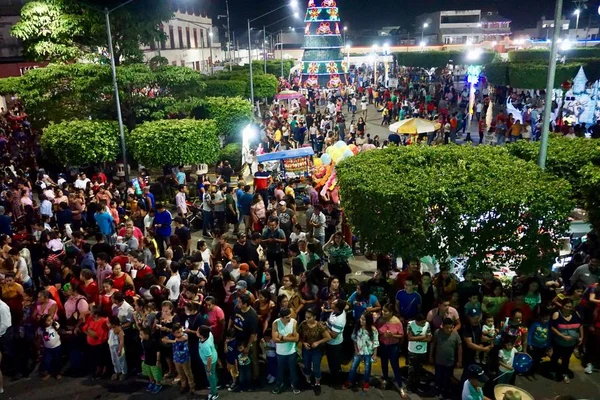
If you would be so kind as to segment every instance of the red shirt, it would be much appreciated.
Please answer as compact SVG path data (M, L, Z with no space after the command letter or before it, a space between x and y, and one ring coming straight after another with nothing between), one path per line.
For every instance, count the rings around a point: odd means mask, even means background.
M119 264L122 268L123 271L125 271L125 266L128 262L129 264L129 259L127 256L123 255L119 256L115 256L111 261L111 266L114 266L115 264Z
M143 267L138 270L137 271L136 279L138 279L143 280L145 276L150 275L152 275L153 271L152 270L149 266L145 265Z
M94 338L86 334L87 339L87 343L94 346L102 344L108 341L108 318L100 318L96 320L90 315L86 321L82 329L85 333L89 328L96 334L97 338Z
M533 314L532 310L528 305L524 303L518 307L514 302L509 302L504 305L500 312L500 316L502 320L507 319L505 318L510 318L512 310L518 308L522 311L522 321L524 326L529 326L532 320Z
M84 293L87 299L88 303L96 303L96 305L99 301L99 290L96 282L92 280L92 282L86 285L85 282L83 287Z
M405 282L407 278L411 275L408 270L403 271L397 275L396 280L396 286L398 290L401 290L405 288ZM422 273L418 271L416 271L412 274L413 282L415 285L419 285L421 282Z

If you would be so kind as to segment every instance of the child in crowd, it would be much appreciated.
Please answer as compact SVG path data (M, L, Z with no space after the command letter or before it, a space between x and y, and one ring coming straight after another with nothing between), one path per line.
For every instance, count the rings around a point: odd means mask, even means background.
M480 315L481 313L482 308L480 300L479 293L475 292L474 292L469 295L468 300L468 301L465 305L464 309L467 310L475 309Z
M484 345L493 344L495 339L498 334L498 330L495 326L494 322L494 318L492 315L485 313L483 319L484 323L482 326L481 340ZM477 352L476 360L481 360L482 364L487 364L489 355L489 352Z
M173 360L177 373L180 378L181 389L180 393L183 394L189 391L191 395L194 395L195 387L195 383L191 368L191 362L190 351L188 345L188 336L183 331L182 325L178 323L174 323L170 334L162 339L162 342L172 344L173 350Z
M275 343L272 338L272 333L271 329L267 329L264 334L263 338L261 340L261 347L266 357L267 371L268 372L267 379L268 383L270 384L274 382L276 378L277 374L277 360L276 347Z
M407 327L408 341L408 362L409 366L408 371L408 386L409 390L415 392L418 386L420 376L423 376L423 366L427 358L427 343L432 340L431 329L429 324L423 314L417 314L414 320L409 322Z
M163 377L160 359L160 350L158 342L152 337L150 328L145 327L140 329L139 335L142 343L143 353L144 359L142 365L142 375L147 376L149 380L149 383L147 387L147 392L158 393L162 388L161 384Z
M225 343L225 352L227 365L227 369L232 379L231 384L228 385L228 391L234 391L238 389L238 385L237 383L239 372L237 366L237 358L239 354L237 342L234 336L234 332L235 331L231 330L227 332Z
M342 389L348 389L354 382L358 367L362 361L364 364L364 370L363 391L368 391L370 387L369 384L372 359L376 348L379 347L378 333L377 329L374 325L373 314L369 312L364 312L360 317L352 335L355 350L352 365L348 376L348 380L342 387Z
M458 368L462 368L462 348L460 336L453 330L455 325L451 318L445 318L442 325L442 329L438 329L433 336L432 347L430 357L430 363L435 365L435 382L437 391L441 400L451 396L448 389L450 388L455 366Z
M528 352L531 356L533 360L533 366L531 370L531 375L534 376L541 362L542 358L546 356L551 349L550 332L551 334L550 323L550 313L546 312L542 312L539 317L531 326L528 331L528 337L527 341L528 345Z
M52 315L44 314L40 320L40 327L38 330L38 336L43 342L43 361L45 370L45 374L42 376L42 380L48 380L52 374L58 381L63 377L60 375L61 363L61 339L58 331L59 327L58 322L54 321Z
M237 357L237 367L239 375L239 391L242 392L247 391L251 391L252 372L251 361L250 357L246 351L246 347L245 343L237 343L237 349L239 353Z
M113 380L120 380L122 381L126 379L127 370L127 366L125 354L124 340L124 333L119 318L115 316L111 316L109 319L109 329L110 327L108 342L112 361L114 369L114 373L111 378Z
M497 379L499 384L509 384L512 379L514 374L513 361L517 351L514 345L514 338L507 335L503 335L502 340L502 349L500 349L498 355L499 367L499 371L500 375Z

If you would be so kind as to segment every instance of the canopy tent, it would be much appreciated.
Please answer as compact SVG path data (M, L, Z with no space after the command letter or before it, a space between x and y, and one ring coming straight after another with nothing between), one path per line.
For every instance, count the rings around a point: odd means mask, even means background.
M281 151L268 153L257 156L257 161L260 163L272 161L282 160L291 158L295 158L313 156L315 151L310 147L304 147L296 149Z
M304 97L302 94L296 91L290 90L285 90L275 95L275 99L280 100L287 100L300 99Z
M433 132L441 128L441 123L420 118L409 118L392 124L389 126L389 130L396 133L401 134L417 134Z

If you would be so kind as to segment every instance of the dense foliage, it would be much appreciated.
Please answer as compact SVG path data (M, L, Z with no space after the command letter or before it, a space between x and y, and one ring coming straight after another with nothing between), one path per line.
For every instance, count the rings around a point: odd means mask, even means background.
M548 62L550 53L549 49L533 49L529 50L514 50L508 52L508 58L510 62ZM600 58L600 48L592 47L587 48L572 48L565 52L560 51L560 54L563 54L570 60Z
M104 60L104 56L98 53L98 47L108 48L104 14L102 10L106 8L111 9L120 4L119 0L86 0L77 2L66 0L35 0L27 2L22 9L20 19L11 30L11 34L23 41L26 56L31 59L58 62L70 61L85 55ZM138 44L148 45L164 39L165 35L159 28L161 22L170 20L173 14L168 0L138 0L110 13L112 39L116 64L143 60L143 53Z
M441 68L446 66L451 63L456 64L471 64L474 62L467 59L467 52L463 51L428 51L416 52L417 51L404 52L398 52L393 54L396 59L399 66L428 68ZM495 53L489 52L484 52L476 62L478 64L486 64L492 62L495 56Z
M206 97L194 111L194 116L199 119L212 119L216 122L219 135L229 136L240 135L242 130L248 123L252 121L252 107L250 102L240 97Z
M524 161L510 155L505 148L457 146L428 147L414 146L361 153L342 162L336 167L343 207L356 233L372 251L407 256L434 256L443 263L456 256L466 256L469 268L484 268L493 262L518 264L522 270L532 270L551 261L559 238L567 232L568 225L567 216L574 204L569 197L571 188L568 182L557 178Z
M118 125L115 121L74 120L50 125L45 129L41 138L41 145L46 157L51 160L62 164L79 166L88 163L98 163L116 160L120 150L119 145L119 130Z
M31 70L21 77L17 78L0 79L0 94L16 94L25 105L34 124L43 127L51 121L58 122L75 118L116 119L116 111L110 67L106 65L74 63L76 64L52 64L44 68ZM177 108L202 95L205 87L202 76L197 72L185 67L165 66L153 69L143 64L137 64L118 67L117 72L123 120L131 130L137 124L151 119L166 118L169 114L178 113ZM155 96L151 97L146 94L147 90L156 86L162 90Z
M213 163L218 159L220 146L216 122L211 120L180 119L182 120L162 120L143 123L128 134L127 141L128 147L132 152L136 160L147 166L181 165L186 164Z
M229 161L232 168L236 171L241 171L242 153L242 147L241 143L231 143L222 148L219 157L219 161Z

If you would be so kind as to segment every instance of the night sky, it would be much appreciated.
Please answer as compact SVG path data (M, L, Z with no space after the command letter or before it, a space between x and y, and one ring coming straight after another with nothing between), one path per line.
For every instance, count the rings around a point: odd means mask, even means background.
M413 21L413 17L422 13L444 10L489 9L498 11L502 15L513 20L513 31L534 26L542 15L552 19L554 12L554 0L417 0L413 1L403 0L370 1L350 0L337 0L342 21L352 29L376 29L382 26L404 26L408 28ZM231 23L232 29L241 30L246 26L246 20L254 18L284 4L283 0L270 1L260 0L229 0ZM257 26L274 22L292 13L284 8L256 22ZM589 9L582 14L582 19L587 20L589 13L597 17L598 0L589 0ZM213 14L225 12L225 0L210 0L212 4ZM572 14L575 7L570 0L564 0L563 15ZM305 10L308 0L299 0L300 8ZM287 20L282 26L290 25ZM296 26L303 25L298 22Z

